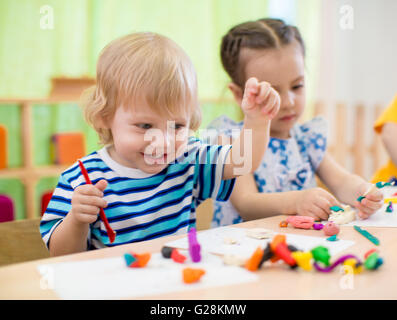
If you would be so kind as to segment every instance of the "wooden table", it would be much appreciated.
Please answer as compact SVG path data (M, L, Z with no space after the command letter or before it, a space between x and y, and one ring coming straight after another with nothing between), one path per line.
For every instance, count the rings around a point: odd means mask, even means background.
M270 266L257 271L259 281L248 283L165 294L153 296L145 296L144 299L265 299L397 299L397 278L394 273L397 269L397 230L393 228L372 228L365 228L380 239L380 254L385 263L376 271L364 270L360 275L342 275L337 267L332 273L326 274L315 271L292 270L283 265ZM149 241L76 254L39 260L0 267L0 299L59 299L53 290L40 288L40 282L41 278L36 267L41 264L92 259L119 256L129 251L145 251L158 252L166 242L183 236L170 236ZM233 226L242 228L263 227L286 233L314 236L324 235L320 231L285 228L279 228L279 222L285 218L281 216L241 223ZM338 255L352 253L362 259L365 252L375 246L351 227L342 227L339 237L343 239L356 241L354 245ZM337 257L331 257L332 261Z

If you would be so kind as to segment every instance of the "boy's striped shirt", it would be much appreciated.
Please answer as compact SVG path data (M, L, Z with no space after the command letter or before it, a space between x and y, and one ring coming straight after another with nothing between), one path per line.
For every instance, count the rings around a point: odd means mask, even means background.
M200 140L193 138L189 140L187 151L183 157L178 158L176 162L168 165L163 171L157 174L147 174L137 169L129 168L120 165L109 156L106 147L81 159L93 184L102 179L107 180L108 185L104 192L104 198L109 205L104 209L110 225L117 234L114 243L110 244L104 224L99 218L91 225L87 241L89 249L99 248L152 239L166 235L186 233L188 228L195 225L196 217L195 212L198 205L207 198L211 198L221 201L227 200L231 193L235 180L222 180L224 164L231 146L223 146L203 144ZM71 200L74 188L86 183L77 162L62 173L47 209L42 218L40 226L40 231L44 242L48 247L52 232L60 224L71 209Z

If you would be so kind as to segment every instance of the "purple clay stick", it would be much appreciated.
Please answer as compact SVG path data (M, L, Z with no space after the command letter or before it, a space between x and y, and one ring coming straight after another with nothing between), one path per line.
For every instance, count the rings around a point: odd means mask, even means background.
M193 226L189 231L188 233L189 251L190 256L193 262L200 262L201 260L200 250L201 248L199 242L198 244L196 230Z
M337 260L330 266L324 268L317 264L317 262L313 262L315 263L313 264L316 269L321 272L330 272L338 265L342 263L346 260L352 258L356 259L359 262L357 263L361 263L361 261L355 256L350 254L341 257Z

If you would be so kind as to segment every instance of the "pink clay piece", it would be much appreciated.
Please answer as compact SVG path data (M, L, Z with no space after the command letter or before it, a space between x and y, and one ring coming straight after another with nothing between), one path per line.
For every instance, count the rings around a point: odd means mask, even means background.
M324 225L323 229L324 233L326 236L330 236L337 235L339 233L340 229L338 225L331 221Z
M287 223L291 224L291 225L296 228L307 229L313 228L312 227L314 223L314 219L313 217L305 216L291 216L286 219Z

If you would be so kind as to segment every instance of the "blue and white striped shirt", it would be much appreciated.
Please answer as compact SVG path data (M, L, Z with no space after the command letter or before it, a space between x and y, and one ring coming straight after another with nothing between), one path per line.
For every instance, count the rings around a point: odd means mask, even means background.
M81 159L87 170L93 185L102 179L107 179L108 185L104 192L104 198L109 205L104 209L110 225L116 233L116 240L110 244L104 224L99 218L90 225L90 231L87 241L89 249L100 248L147 240L168 235L186 233L190 227L194 226L196 221L196 207L207 198L211 198L221 201L226 201L229 197L233 188L235 180L222 180L224 164L231 146L208 145L195 138L191 138L184 155L157 174L148 174L136 169L125 167L116 162L109 156L106 147ZM62 173L47 209L42 218L40 226L40 230L43 240L48 248L51 235L55 228L60 224L71 209L71 200L74 188L86 183L77 162Z

